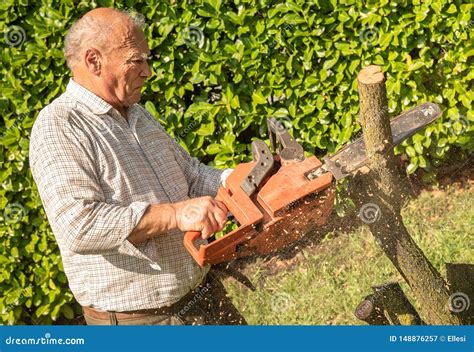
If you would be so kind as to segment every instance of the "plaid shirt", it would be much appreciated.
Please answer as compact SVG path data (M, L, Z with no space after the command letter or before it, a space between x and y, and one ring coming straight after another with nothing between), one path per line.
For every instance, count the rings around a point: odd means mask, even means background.
M30 166L52 229L58 243L70 287L80 305L111 311L126 311L162 307L176 302L202 281L209 268L200 268L184 248L182 231L174 230L149 240L137 246L132 245L127 239L150 203L172 203L206 195L214 196L222 181L223 172L202 164L183 149L144 108L136 104L128 108L128 121L110 105L83 87L71 80L65 93L41 111L32 129L30 145Z

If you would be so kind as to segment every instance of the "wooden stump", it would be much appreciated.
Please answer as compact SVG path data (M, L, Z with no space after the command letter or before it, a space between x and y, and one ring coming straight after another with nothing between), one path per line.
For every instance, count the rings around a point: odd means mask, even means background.
M378 296L374 294L372 294L365 297L362 301L357 307L354 314L360 320L364 321L370 325L390 325L390 323L384 314L383 305Z
M381 286L374 286L373 289L376 295L380 296L383 304L384 311L392 325L419 325L424 324L417 312L404 293L399 283L389 283Z
M364 187L366 191L356 202L361 202L361 212L368 204L372 209L372 214L378 215L366 221L372 233L383 250L413 291L415 297L421 306L420 313L422 317L428 324L443 325L457 325L461 323L460 318L452 314L448 308L449 293L446 282L428 260L409 234L403 223L400 211L402 204L400 185L404 184L398 172L394 155L390 127L384 76L379 66L369 66L361 70L358 76L358 85L360 101L360 122L362 127L370 172L355 179L355 184Z
M355 312L355 316L371 325L422 325L423 323L418 314L405 295L399 284L395 282L372 287L374 293L366 297L358 306Z

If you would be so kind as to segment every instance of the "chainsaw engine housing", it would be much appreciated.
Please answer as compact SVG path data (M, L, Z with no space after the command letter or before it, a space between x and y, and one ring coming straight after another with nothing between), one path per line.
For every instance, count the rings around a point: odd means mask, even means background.
M278 131L277 137L282 146L275 148L279 151L274 157L263 141L256 141L252 144L254 161L239 164L226 180L226 187L220 187L216 198L224 203L239 225L237 229L208 244L202 244L197 249L194 242L200 237L200 232L190 232L185 235L184 244L199 265L215 264L254 254L267 254L284 247L298 240L314 227L325 223L331 211L334 198L333 175L329 172L323 172L315 178L314 173L323 165L315 156L305 158L302 148L284 130Z

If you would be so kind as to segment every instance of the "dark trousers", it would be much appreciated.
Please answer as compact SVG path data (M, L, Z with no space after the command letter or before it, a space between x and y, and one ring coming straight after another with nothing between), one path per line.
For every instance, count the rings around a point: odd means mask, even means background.
M217 275L211 270L202 284L192 292L188 299L173 305L172 313L159 315L153 314L136 318L117 319L115 313L109 312L109 319L99 319L93 318L85 314L84 316L88 325L246 325L247 323L244 318L235 307L228 296L225 288Z

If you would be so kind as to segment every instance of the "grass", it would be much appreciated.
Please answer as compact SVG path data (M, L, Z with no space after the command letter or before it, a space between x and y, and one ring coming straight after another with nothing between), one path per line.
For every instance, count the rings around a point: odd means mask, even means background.
M394 281L400 282L404 291L414 306L418 308L418 303L414 300L408 287L388 259L379 248L371 234L366 227L362 226L350 232L345 233L336 230L328 233L317 246L301 248L290 261L278 260L269 265L268 260L259 259L244 270L257 289L254 293L234 280L226 279L225 284L234 302L250 324L302 325L336 325L345 324L356 325L365 324L352 315L355 309L365 295L372 293L371 286ZM429 191L423 190L417 198L410 201L403 210L404 222L412 236L434 266L445 276L445 263L465 263L474 264L474 208L473 201L474 187L461 188L457 187L448 187L444 189L435 188ZM290 266L285 270L278 269Z

